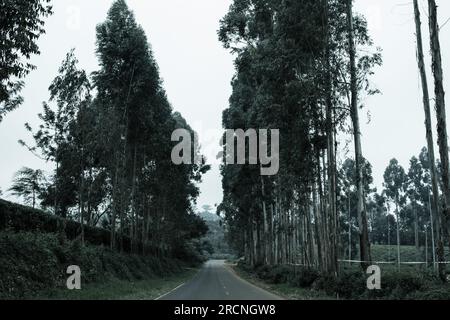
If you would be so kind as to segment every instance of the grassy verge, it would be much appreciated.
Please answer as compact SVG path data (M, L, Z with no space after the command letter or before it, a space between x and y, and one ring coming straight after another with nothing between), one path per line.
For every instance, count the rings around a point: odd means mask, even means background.
M335 298L323 292L315 290L303 288L293 286L288 283L283 283L275 284L269 283L258 278L256 274L245 270L232 263L227 264L237 275L255 285L283 298L290 300L331 300L335 299Z
M99 246L86 245L82 247L77 241L67 241L62 245L55 234L27 233L19 233L3 231L0 235L0 299L31 299L40 298L69 299L120 299L126 296L150 299L162 294L180 281L190 277L194 271L185 268L197 266L201 261L184 262L174 258L124 254ZM67 267L72 265L79 266L81 271L82 291L70 291L66 289L67 273Z
M131 281L115 279L111 279L103 283L93 283L82 286L81 290L56 289L49 291L44 291L38 294L36 299L53 300L153 300L170 291L192 278L198 271L197 269L186 269L180 273L161 278L157 278L135 281Z
M254 268L241 261L233 267L236 273L256 285L287 299L300 300L328 300L333 299L356 300L450 300L450 284L443 284L430 270L420 270L412 268L403 268L399 272L395 267L383 268L380 275L381 289L377 290L367 290L367 274L360 269L354 267L341 271L338 277L312 269L285 265L271 266L259 266Z

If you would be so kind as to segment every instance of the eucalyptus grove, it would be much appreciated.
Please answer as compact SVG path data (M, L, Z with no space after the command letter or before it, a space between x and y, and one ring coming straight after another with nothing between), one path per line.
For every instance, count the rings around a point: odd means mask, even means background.
M356 97L357 92L374 95L377 91L366 85L376 65L382 64L379 51L373 50L366 23L362 16L351 14L351 25L348 24L348 4L340 1L308 1L294 2L274 1L269 4L264 1L249 1L235 0L221 23L219 38L226 48L237 54L236 68L229 108L223 112L223 124L225 128L275 128L280 130L280 169L278 175L271 177L260 176L258 168L261 164L222 167L224 200L217 210L223 214L231 232L240 240L236 245L251 264L300 264L318 268L336 275L339 270L338 259L342 252L340 223L341 219L337 158L339 150L339 135L350 127L349 119L355 120L355 112L358 108ZM364 218L366 198L360 184L362 179L355 179L360 197L359 206L362 219L360 223L363 265L370 261L367 223ZM357 50L359 45L370 49L363 52ZM349 51L348 43L355 43ZM358 161L362 161L358 152Z
M56 165L51 181L42 193L41 207L53 208L55 214L65 219L76 219L80 226L80 238L83 243L85 226L101 226L110 230L110 248L134 252L164 254L175 251L185 255L190 240L200 237L206 233L206 225L194 212L196 200L199 194L198 184L208 169L197 145L192 147L195 157L203 160L198 163L177 166L171 162L171 134L178 129L186 130L191 134L195 134L179 113L173 113L162 84L157 65L143 29L139 26L124 0L117 0L113 4L104 23L97 25L97 53L100 69L91 75L80 69L74 50L69 52L60 67L58 75L49 87L50 100L43 104L43 111L39 116L42 123L36 131L26 123L26 128L32 133L34 144L19 141L36 155Z

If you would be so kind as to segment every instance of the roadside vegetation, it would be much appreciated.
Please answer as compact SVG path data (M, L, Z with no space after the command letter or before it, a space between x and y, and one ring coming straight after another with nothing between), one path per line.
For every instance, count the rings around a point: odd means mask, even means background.
M63 236L57 230L61 219L41 211L0 200L0 299L68 298L93 299L117 299L125 297L155 298L177 286L181 280L189 278L194 270L205 260L202 249L194 239L183 246L169 252L163 252L152 246L143 247L144 253L132 253L125 238L123 250L112 250L109 246L109 232L100 228L85 228L85 244L78 238L80 225L75 222L67 224ZM82 290L70 291L66 288L67 266L78 265L81 271Z
M341 263L341 268L338 278L311 268L290 265L268 266L264 265L253 267L241 260L232 264L233 269L242 277L272 292L288 299L301 300L318 299L371 300L375 299L388 300L450 300L450 285L442 282L430 266L420 266L402 265L400 271L395 263L393 264L380 265L381 271L381 290L368 290L366 286L368 275L363 272L358 264ZM388 249L396 250L396 246L389 248L385 246L373 246L374 260L384 261ZM403 246L400 253L406 258L412 258L416 256L416 251L414 247Z

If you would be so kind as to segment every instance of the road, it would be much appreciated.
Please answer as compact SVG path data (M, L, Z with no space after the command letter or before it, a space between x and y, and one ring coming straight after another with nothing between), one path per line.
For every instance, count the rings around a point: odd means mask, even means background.
M177 288L173 291L159 298L159 300L247 300L281 300L281 298L251 284L237 276L230 268L225 265L225 261L219 260L212 260L207 262L199 272L193 279Z

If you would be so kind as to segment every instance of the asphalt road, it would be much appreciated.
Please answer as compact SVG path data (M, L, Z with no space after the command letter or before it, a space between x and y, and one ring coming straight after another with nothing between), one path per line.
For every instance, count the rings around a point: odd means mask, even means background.
M225 265L225 261L219 260L212 260L207 262L195 277L188 282L175 289L175 290L159 298L161 300L281 300L281 298L249 283L239 277Z

